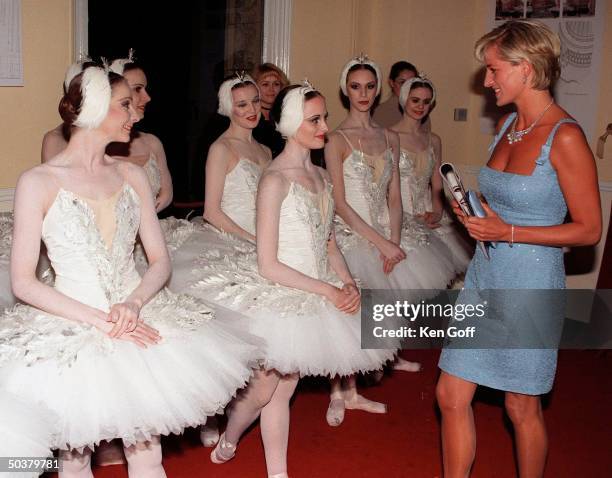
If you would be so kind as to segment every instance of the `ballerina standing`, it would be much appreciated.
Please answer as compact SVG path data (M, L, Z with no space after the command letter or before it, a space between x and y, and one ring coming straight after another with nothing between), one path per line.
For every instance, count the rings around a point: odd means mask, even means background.
M227 320L214 320L215 312L200 301L161 289L170 272L170 262L157 218L148 181L142 169L103 154L111 141L129 141L132 125L137 121L128 84L123 77L92 66L74 77L59 106L63 120L74 128L66 149L49 161L22 174L16 187L14 236L11 258L11 280L16 295L28 305L18 305L4 314L0 323L1 348L0 373L1 386L25 401L39 402L60 417L51 447L59 448L64 470L61 476L75 477L91 476L90 463L91 450L102 440L123 439L130 476L165 476L161 460L160 434L180 433L184 427L202 424L226 404L251 375L250 365L259 355L251 336L227 324L236 314L225 312ZM53 287L40 283L34 274L42 237L57 278ZM141 279L135 269L132 250L138 232L149 259L149 268Z
M423 120L428 117L436 97L434 86L428 79L417 76L405 81L401 87L399 96L403 111L403 119L392 127L392 131L398 133L400 144L399 166L402 203L404 215L404 228L407 230L428 227L441 241L430 241L430 248L446 246L450 250L455 271L459 273L465 272L474 248L460 236L451 219L444 211L442 178L439 173L442 146L440 137L423 126ZM449 251L438 250L437 254L446 257Z
M403 228L403 216L399 166L399 142L398 135L373 123L370 110L381 90L381 76L378 66L366 57L362 56L351 60L344 67L340 77L340 87L349 104L349 115L330 136L325 148L325 160L332 179L338 220L336 229L339 245L353 274L367 288L401 291L401 299L420 300L426 295L417 289L443 289L457 275L448 248L430 245L441 241L423 228ZM393 368L412 372L420 370L420 364L399 358Z

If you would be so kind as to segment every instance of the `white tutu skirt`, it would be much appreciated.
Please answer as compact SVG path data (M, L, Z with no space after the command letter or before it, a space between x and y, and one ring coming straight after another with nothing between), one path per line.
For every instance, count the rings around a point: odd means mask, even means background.
M144 349L129 342L109 338L93 327L49 315L28 306L17 305L0 320L0 381L7 390L26 400L39 402L61 417L52 448L81 450L85 447L92 448L102 440L122 439L127 446L162 434L181 433L184 428L205 423L207 417L221 411L241 387L246 384L261 355L256 339L243 331L247 328L234 312L217 309L215 315L201 302L187 296L177 296L165 289L141 310L141 318L160 331L162 342Z
M419 300L428 298L426 292L420 293L414 291L420 289L434 290L446 288L460 271L455 266L450 249L445 245L439 237L431 232L428 228L418 221L403 221L401 247L406 253L406 259L398 263L390 274L386 275L383 270L383 262L380 257L380 252L371 243L355 233L347 226L340 222L336 223L336 239L351 272L364 288L398 291L396 299ZM386 237L390 236L387 231Z
M172 263L172 274L166 286L171 290L180 294L198 278L198 257L205 251L210 255L219 258L229 254L255 252L255 244L249 242L233 235L222 232L199 217L189 221L170 217L160 221ZM141 244L137 242L134 252L137 270L142 276L148 267L147 259Z
M464 274L474 253L474 244L469 242L469 236L463 236L458 228L462 226L455 221L444 211L440 222L440 226L432 231L448 248L451 252L452 260L455 270Z
M20 457L41 458L51 456L52 434L57 419L52 412L39 407L3 390L0 390L0 457ZM21 478L37 477L39 473L5 472L0 473L0 477Z
M263 339L266 344L266 354L263 364L266 369L274 369L283 374L297 373L301 376L347 376L357 373L381 369L387 361L393 360L395 350L400 347L398 341L393 349L378 350L361 348L361 324L360 311L351 316L338 310L326 299L318 295L279 285L266 280L258 274L256 253L237 253L220 255L216 252L202 254L192 276L196 280L186 292L242 313L249 318L249 332ZM338 285L338 279L329 276L328 281Z

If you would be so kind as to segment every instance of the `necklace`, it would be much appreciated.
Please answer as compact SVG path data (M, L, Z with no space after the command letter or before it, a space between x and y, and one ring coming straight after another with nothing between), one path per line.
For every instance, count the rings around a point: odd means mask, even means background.
M551 101L540 114L530 126L522 130L516 131L516 125L518 121L518 114L512 125L511 130L506 136L510 145L517 142L520 142L524 136L528 134L542 118L544 115L553 104L555 99L552 99Z

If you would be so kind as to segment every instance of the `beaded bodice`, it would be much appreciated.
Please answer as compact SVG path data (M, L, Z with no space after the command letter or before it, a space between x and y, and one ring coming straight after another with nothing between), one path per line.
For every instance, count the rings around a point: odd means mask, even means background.
M283 201L280 212L278 248L278 259L285 264L309 276L323 280L328 274L328 263L327 246L330 235L334 213L334 204L331 191L331 185L325 181L325 187L322 191L314 193L297 183L292 181L287 195Z
M431 143L425 150L418 152L412 152L405 149L400 150L399 164L402 204L404 213L412 215L421 215L425 213L431 203L429 186L434 169L435 161L434 151Z
M255 211L257 187L262 171L260 166L246 158L240 158L235 167L226 175L221 204L222 211L234 221L239 226L251 234L255 235Z
M343 162L343 172L346 201L357 214L365 221L381 233L389 223L389 215L387 201L387 193L393 170L393 156L391 148L387 147L383 153L375 155L369 155L360 150L353 148L350 154Z
M55 288L67 295L79 301L104 310L109 310L110 305L122 301L131 291L140 279L135 269L132 254L135 238L139 228L140 216L139 197L126 182L117 194L110 200L103 200L94 207L89 201L65 189L59 190L43 221L42 230L42 238L47 248L47 253L55 273ZM99 229L103 224L94 212L107 214L111 220L105 222L112 230L111 234Z

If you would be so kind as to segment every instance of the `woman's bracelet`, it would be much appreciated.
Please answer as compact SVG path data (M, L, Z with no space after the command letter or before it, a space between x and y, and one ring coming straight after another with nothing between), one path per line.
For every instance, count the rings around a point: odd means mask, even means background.
M514 231L515 227L514 224L511 224L511 237L509 243L509 247L511 247L512 249L514 242Z

